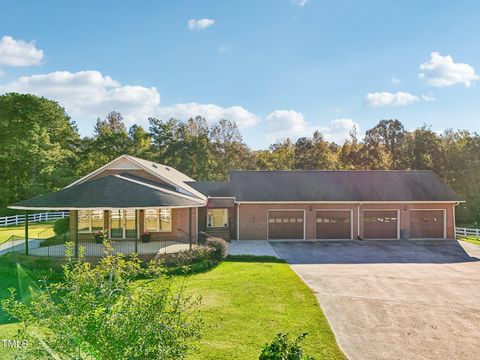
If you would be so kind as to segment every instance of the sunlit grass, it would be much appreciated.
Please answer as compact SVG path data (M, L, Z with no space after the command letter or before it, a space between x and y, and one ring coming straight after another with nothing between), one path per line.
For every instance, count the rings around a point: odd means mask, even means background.
M480 246L480 239L479 237L471 236L465 236L467 237L461 236L457 236L458 240L465 241L473 244L478 245Z
M198 344L198 348L190 353L188 359L256 359L264 343L270 342L277 332L287 332L295 336L303 331L309 333L304 342L304 349L317 359L344 359L328 323L312 292L285 263L266 258L257 260L253 259L242 260L233 258L208 271L188 276L173 277L174 282L185 282L188 293L202 298L200 309L205 325L203 337ZM27 302L36 294L37 288L33 280L53 274L53 279L60 279L60 260L53 260L28 257L17 254L9 254L0 258L0 276L2 283L0 290L0 298L7 296L9 287L15 287L22 298ZM0 310L0 339L14 338L17 325L13 323ZM14 355L14 350L0 348L0 359L8 359Z
M53 221L48 222L38 223L29 223L29 238L37 238L39 237L44 238L48 238L55 235L53 229ZM13 235L24 237L25 235L25 225L20 225L17 226L0 227L0 244L4 242L9 239Z

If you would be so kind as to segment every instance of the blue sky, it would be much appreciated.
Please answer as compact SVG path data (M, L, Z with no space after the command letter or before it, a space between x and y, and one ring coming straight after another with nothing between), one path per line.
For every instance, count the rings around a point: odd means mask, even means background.
M238 121L246 143L255 148L266 147L272 141L288 136L295 138L309 134L317 128L330 140L341 141L355 124L363 132L383 118L399 118L409 130L427 123L439 131L450 127L480 131L479 111L480 29L480 3L473 1L452 2L448 1L333 1L308 0L204 1L3 1L0 22L0 92L13 91L36 93L58 100L78 124L82 135L90 134L97 117L104 117L110 110L120 110L128 122L146 125L148 116L166 117L186 117L199 113L212 122L223 117Z

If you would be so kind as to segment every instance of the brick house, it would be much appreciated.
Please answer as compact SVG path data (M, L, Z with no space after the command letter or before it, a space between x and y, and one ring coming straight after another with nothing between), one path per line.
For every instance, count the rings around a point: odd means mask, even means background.
M11 208L29 210L70 210L71 229L79 240L88 241L95 231L102 230L111 238L116 240L137 239L143 232L150 232L154 239L173 238L187 238L194 242L207 234L231 240L266 240L391 239L453 239L455 235L455 207L460 201L458 196L432 171L233 171L228 181L212 182L197 182L173 168L130 156L123 155L59 191L13 204Z

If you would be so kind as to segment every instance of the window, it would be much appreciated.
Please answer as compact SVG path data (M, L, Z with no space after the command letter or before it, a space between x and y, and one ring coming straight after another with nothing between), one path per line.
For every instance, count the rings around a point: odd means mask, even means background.
M78 233L90 233L102 230L104 229L104 221L103 210L78 210Z
M172 232L172 222L171 209L167 208L161 209L149 209L145 210L145 231L154 232Z
M207 212L207 227L211 228L216 227L228 227L228 209L208 209Z

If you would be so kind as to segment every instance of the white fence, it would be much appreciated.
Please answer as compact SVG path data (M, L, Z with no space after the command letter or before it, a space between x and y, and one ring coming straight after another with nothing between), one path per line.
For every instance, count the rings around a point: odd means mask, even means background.
M468 228L457 227L456 230L456 235L467 236L473 236L480 237L480 229Z
M43 213L29 214L28 217L29 222L41 222L60 219L60 218L64 218L69 216L69 212L65 211L61 211L59 212L47 212ZM0 217L0 227L13 225L17 225L25 223L25 215L15 215L13 216Z

